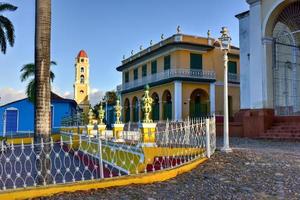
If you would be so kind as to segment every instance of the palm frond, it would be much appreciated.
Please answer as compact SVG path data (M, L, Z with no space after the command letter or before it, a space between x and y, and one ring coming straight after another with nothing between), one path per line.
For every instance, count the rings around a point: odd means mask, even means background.
M50 72L50 79L52 83L55 77L55 75L51 70Z
M35 65L32 63L27 64L23 65L20 71L21 73L22 71L20 78L22 82L26 80L30 77L35 75Z
M20 78L22 82L26 81L29 77L34 77L35 75L35 64L33 63L28 63L30 64L26 64L22 66L20 72L22 72ZM52 83L53 81L55 77L55 76L54 72L50 70L50 79ZM54 61L51 61L51 66L56 65L58 64Z
M52 66L57 66L57 62L55 61L51 61L50 64Z
M7 11L13 11L17 10L17 7L11 4L5 3L0 3L0 12Z
M6 36L4 31L2 27L1 28L1 23L0 26L0 47L1 53L2 51L5 55L7 46L6 41Z
M0 16L0 22L1 28L4 28L5 29L6 37L11 47L12 45L13 47L15 40L15 33L14 26L9 19L3 16Z
M26 94L29 100L29 101L34 102L35 98L35 81L33 78L28 84L26 90Z
M55 73L54 75L53 71L50 70L50 78L51 82L53 82L55 77ZM51 61L50 64L52 66L56 66L57 64L57 62L55 61Z

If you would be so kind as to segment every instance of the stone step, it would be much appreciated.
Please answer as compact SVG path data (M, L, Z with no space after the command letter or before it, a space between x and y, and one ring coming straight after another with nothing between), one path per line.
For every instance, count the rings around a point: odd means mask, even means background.
M283 123L288 123L292 122L296 123L300 123L300 116L277 116L274 118L274 122Z
M300 129L300 126L273 126L270 128L274 128L287 129Z
M265 131L265 133L270 133L285 134L300 134L300 131L296 130L272 130L268 129L270 130Z
M283 136L282 135L278 136L271 136L263 135L258 138L263 139L267 139L282 140L287 140L296 141L300 141L300 135L299 137L295 137Z
M290 138L300 138L300 134L298 133L299 134L289 133L266 133L261 136L268 137L275 137Z
M294 117L284 116L282 117L275 117L274 121L272 125L260 138L265 139L275 139L294 140L300 140L300 116Z
M294 131L299 131L300 129L298 128L275 128L273 127L267 130L274 131L287 131L285 132Z
M275 133L300 133L300 130L294 129L270 129L265 132L272 133L274 132Z
M300 134L279 134L273 133L271 134L265 134L262 136L273 137L290 137L291 138L300 137Z
M285 124L273 124L272 127L300 127L300 124L289 124L283 123Z

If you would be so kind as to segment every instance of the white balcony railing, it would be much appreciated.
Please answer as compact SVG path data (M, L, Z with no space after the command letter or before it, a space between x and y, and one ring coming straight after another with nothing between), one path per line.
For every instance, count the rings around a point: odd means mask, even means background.
M228 73L228 81L231 82L235 82L239 83L240 82L240 78L239 74L232 73Z
M192 69L170 69L163 72L162 72L146 76L142 78L117 86L117 91L121 91L130 89L148 84L160 81L171 78L189 78L205 80L214 80L215 78L215 72L213 71L198 70Z

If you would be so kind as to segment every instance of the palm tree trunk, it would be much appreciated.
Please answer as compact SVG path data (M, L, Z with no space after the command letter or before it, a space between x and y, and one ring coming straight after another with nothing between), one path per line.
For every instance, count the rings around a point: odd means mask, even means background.
M35 98L35 138L36 154L41 156L36 163L38 171L41 171L41 176L37 180L38 184L44 183L48 183L51 177L46 173L50 165L51 160L46 158L46 154L50 152L50 145L46 143L50 143L51 125L51 99L50 76L50 51L51 29L51 0L36 0L35 39L35 79L36 83ZM40 145L43 141L44 146Z

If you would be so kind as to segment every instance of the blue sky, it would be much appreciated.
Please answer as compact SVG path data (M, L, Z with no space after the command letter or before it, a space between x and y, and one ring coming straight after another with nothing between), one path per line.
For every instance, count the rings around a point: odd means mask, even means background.
M55 91L62 95L70 97L73 93L74 71L74 60L80 49L85 49L90 59L90 81L93 92L100 95L102 91L113 89L121 82L121 74L114 69L120 64L123 55L129 56L132 49L137 52L140 45L147 47L150 40L158 42L162 33L167 37L175 33L177 25L181 25L182 33L205 36L209 28L213 37L219 37L219 32L222 26L228 26L233 40L233 44L238 45L238 20L233 16L247 10L248 6L245 0L186 0L182 1L176 0L63 0L52 0L52 30L51 53L52 60L57 62L59 66L52 68L56 75L53 86ZM0 54L0 65L2 73L0 75L0 104L9 101L16 99L24 93L26 83L21 83L19 78L21 65L34 61L34 13L35 0L6 0L19 7L15 13L3 13L14 23L16 32L16 40L14 48L9 48L6 55Z

